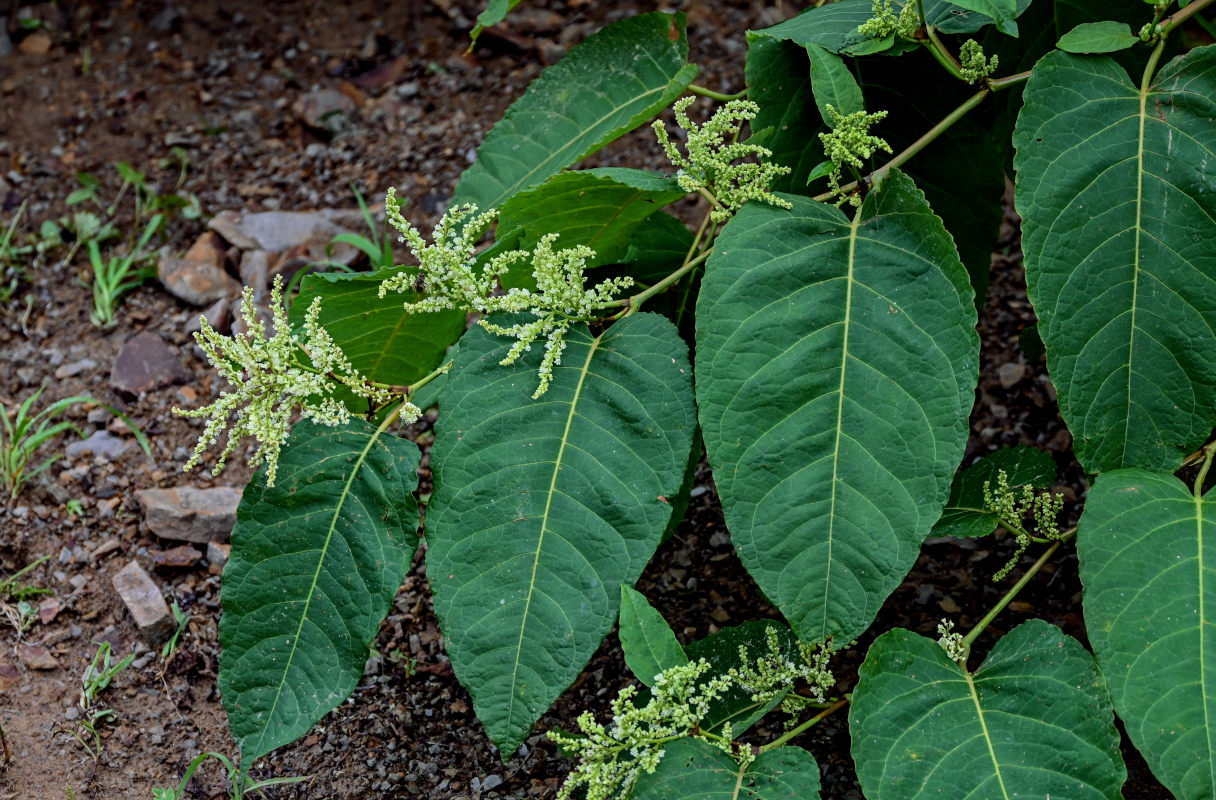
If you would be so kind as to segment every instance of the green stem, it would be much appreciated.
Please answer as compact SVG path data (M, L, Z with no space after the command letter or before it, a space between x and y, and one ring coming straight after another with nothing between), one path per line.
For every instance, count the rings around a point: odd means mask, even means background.
M962 644L968 651L973 643L983 631L1020 592L1041 569L1064 542L1076 534L1076 527L1065 533L1049 547L1015 584L1009 589L1001 599L962 640Z
M709 88L694 84L690 84L687 88L690 93L710 98L722 102L727 102L732 100L741 99L747 96L748 90L746 89L734 94L726 94L709 89Z
M1148 61L1144 69L1140 89L1142 97L1146 97L1150 90L1153 76L1163 53L1166 42L1166 38L1163 33L1151 53Z
M989 79L987 82L988 87L994 92L1013 87L1027 81L1031 75L1031 71L1027 70L997 79Z
M938 37L933 26L925 24L925 31L929 41L924 45L929 48L937 61L954 77L960 80L965 80L962 74L961 66L942 41Z
M815 716L788 731L773 741L759 748L761 752L778 748L835 712L849 703L849 694L829 706Z
M1161 22L1161 33L1162 39L1176 27L1192 16L1198 13L1211 4L1215 0L1192 0L1189 4ZM1198 23L1212 34L1211 24L1199 17Z
M868 182L876 187L890 170L901 166L922 150L969 112L977 106L991 93L991 89L985 87L973 95L909 146L869 175ZM843 195L847 194L857 188L859 182L855 181L840 188ZM816 201L825 202L833 197L833 193L828 192L814 197Z
M713 250L707 250L686 263L680 268L646 290L629 298L627 309L621 317L630 315L645 302L652 297L673 284L709 257Z
M1216 453L1216 440L1204 447L1205 456L1201 467L1194 484L1193 492L1197 500L1202 498L1203 494L1203 486Z

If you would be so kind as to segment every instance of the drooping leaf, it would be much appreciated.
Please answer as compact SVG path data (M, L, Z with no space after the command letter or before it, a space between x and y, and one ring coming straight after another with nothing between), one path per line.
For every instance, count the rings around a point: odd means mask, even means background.
M1054 797L1076 800L1118 799L1126 776L1107 688L1090 654L1076 641L1045 621L1030 619L1000 639L978 670L971 674L949 659L936 642L900 628L887 632L874 641L861 668L849 715L853 757L863 792L869 800L919 800L932 797L979 798Z
M810 64L806 49L792 42L775 39L749 32L745 74L749 92L748 98L759 106L759 112L750 124L753 131L771 130L772 134L764 146L773 152L770 161L789 167L791 172L774 180L771 186L773 190L806 194L808 179L816 165L823 160L823 146L816 133L825 129L819 116L810 85Z
M619 637L627 666L643 684L650 686L655 676L667 669L687 664L688 659L671 629L661 615L650 604L644 595L625 584L621 584Z
M820 797L820 779L819 768L812 755L801 747L785 746L761 753L746 769L742 768L729 756L713 745L698 739L684 738L666 745L663 757L653 774L643 774L638 780L630 797L634 800L813 800Z
M1097 660L1108 680L1114 704L1131 738L1159 780L1179 798L1216 797L1216 633L1216 510L1208 497L1197 498L1177 479L1140 470L1121 470L1101 475L1087 497L1077 536L1086 626Z
M702 639L690 643L683 649L690 660L705 659L711 666L708 676L721 675L744 665L740 648L747 653L747 660L753 664L759 658L769 653L769 630L775 633L782 652L792 659L799 658L796 637L789 627L778 622L766 620L745 622L739 625L722 629ZM736 686L711 703L709 712L702 721L702 729L717 733L729 721L735 736L743 733L779 704L784 696L779 696L764 704L752 699L751 693Z
M381 299L378 295L380 284L397 270L381 270L373 273L321 273L308 275L302 280L300 293L292 304L288 319L293 327L301 326L306 312L314 297L322 297L320 323L343 348L354 367L371 380L406 386L428 374L441 364L449 346L461 336L465 326L465 313L457 310L420 314L407 314L403 303L419 300L419 295L391 292Z
M884 599L902 580L945 502L967 435L966 421L979 368L973 299L952 241L909 178L894 170L851 220L838 208L791 196L792 211L748 204L725 228L708 263L697 308L697 386L702 430L731 536L746 568L803 639L849 641L867 628Z
M1143 92L1110 57L1082 57L1056 51L1042 58L1031 76L1015 134L1018 210L1022 216L1027 282L1063 417L1073 434L1076 455L1089 473L1130 466L1169 472L1216 426L1216 250L1209 246L1216 227L1216 158L1216 47L1200 47L1168 64Z
M1139 42L1139 38L1133 34L1127 24L1111 21L1080 24L1061 37L1058 43L1059 48L1067 52L1080 54L1114 52L1130 48Z
M942 514L932 530L933 536L978 537L991 534L999 523L999 517L984 507L984 486L987 481L995 488L999 472L1004 470L1010 487L1029 486L1040 488L1051 486L1057 475L1056 462L1045 452L1028 446L1018 446L995 451L956 475L950 489L950 495Z
M417 549L418 509L412 494L417 485L418 447L357 420L331 429L308 421L297 423L280 455L276 485L266 489L262 470L246 489L239 507L221 592L220 657L219 687L243 761L248 764L268 752L299 737L350 694L362 676L370 646Z
M555 246L562 249L584 244L596 251L596 257L587 261L587 267L616 262L624 257L631 244L632 235L644 220L663 206L682 198L687 194L674 180L641 170L608 168L560 173L537 187L517 194L503 205L499 222L505 231L518 228L523 232L518 248L530 250L541 236L552 233L560 234Z
M453 204L472 203L483 209L498 207L515 194L540 183L646 121L677 98L693 80L697 67L687 64L687 41L683 14L655 13L632 16L606 27L572 49L561 61L544 71L486 136L473 163L463 174L453 196Z
M1018 25L1013 21L1021 16L1032 5L1032 0L981 0L964 3L951 0L928 0L925 4L926 21L942 33L951 34L967 34L976 33L988 25L995 25L1002 33L1012 36L1019 36ZM1003 18L998 24L992 14L987 13L981 6L999 6L997 13Z
M832 125L832 120L826 108L829 104L840 114L848 114L865 110L862 92L849 68L840 56L814 44L808 44L805 48L810 61L810 79L812 92L822 120L826 125Z
M696 422L687 349L672 325L654 314L625 317L597 338L581 325L566 334L567 347L547 393L534 402L539 346L512 368L498 365L512 342L473 328L461 341L457 359L443 392L433 454L435 490L427 514L428 576L455 673L472 695L476 711L505 758L515 751L540 716L577 676L617 618L621 583L632 585L655 550L670 517L671 506L661 500L679 491Z
M507 15L522 0L489 0L484 10L478 15L474 29L470 32L470 50L484 29L495 25L503 21Z

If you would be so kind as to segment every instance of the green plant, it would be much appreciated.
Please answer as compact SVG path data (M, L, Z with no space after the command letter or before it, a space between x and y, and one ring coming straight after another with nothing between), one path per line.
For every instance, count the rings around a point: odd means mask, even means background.
M150 256L141 252L159 228L164 216L158 214L151 218L138 242L125 256L112 255L104 260L95 239L88 240L88 253L93 272L93 310L89 318L97 326L108 326L114 324L114 314L121 297L154 277L156 273L155 265L136 266L137 262L146 261Z
M72 421L52 421L75 403L98 403L96 399L86 396L74 396L61 399L32 415L33 407L45 390L44 385L24 400L11 417L6 407L0 414L0 483L8 492L10 504L15 501L25 483L59 459L59 455L52 456L31 470L30 461L41 446L66 431L70 430L83 437L83 432ZM150 456L151 450L146 438L126 415L105 404L101 405L124 422L133 432L144 452Z
M78 705L82 714L76 721L77 728L72 734L95 761L99 758L102 748L101 734L98 729L99 723L115 718L115 712L99 704L99 695L110 685L111 681L134 661L136 655L132 653L114 663L110 642L101 642L91 662L82 675L82 687Z
M503 759L511 756L617 623L627 663L650 697L624 688L606 725L581 717L582 738L555 736L578 761L564 795L583 786L590 797L819 796L819 767L795 737L846 707L857 776L869 800L954 796L1118 797L1126 775L1114 713L1159 780L1183 799L1215 794L1216 640L1207 633L1216 604L1216 522L1204 493L1216 448L1216 171L1216 45L1180 52L1173 32L1211 10L1212 0L1153 5L1041 0L839 0L747 36L747 100L694 86L682 15L646 14L613 23L547 69L485 138L429 244L392 202L387 213L418 263L363 275L308 276L291 314L276 313L275 336L199 337L235 391L194 415L209 417L195 461L237 414L221 463L242 436L254 437L260 468L243 495L225 580L220 685L243 766L299 736L350 693L418 542L417 447L392 432L439 398L425 518L427 572L451 664ZM1028 447L999 450L961 469L980 363L976 327L1009 164L1014 168L1029 296L1076 460L1093 482L1076 526L1061 522L1053 459ZM785 620L731 628L684 646L632 587L684 507L703 443L739 560ZM827 653L854 647L911 568L927 535L979 538L1005 529L1012 586L970 630L875 631L852 691L828 698ZM1076 544L1091 651L1042 619L1016 625L979 657L980 636L1057 553ZM665 171L568 168L674 103L687 148L660 126ZM778 706L793 714L788 730L767 740L753 726ZM692 229L662 208L693 194L702 201ZM689 92L726 104L710 114L679 98ZM326 652L330 669L314 671L311 652ZM497 2L484 19L501 19L512 4Z
M177 627L168 641L163 645L160 656L161 662L166 662L175 654L178 642L190 619L190 615L183 612L178 603L174 601L171 608Z
M49 560L51 556L43 556L24 567L9 577L0 581L0 611L19 635L29 629L38 617L37 607L30 600L35 597L52 594L52 591L21 583L22 578Z
M265 789L273 786L293 784L309 780L309 776L297 776L267 779L259 781L251 781L235 767L229 758L222 754L214 752L204 752L195 757L188 766L177 787L155 788L152 791L153 800L184 800L188 797L186 789L198 768L210 757L219 761L226 771L228 780L227 796L232 800L241 800L256 791L264 795Z

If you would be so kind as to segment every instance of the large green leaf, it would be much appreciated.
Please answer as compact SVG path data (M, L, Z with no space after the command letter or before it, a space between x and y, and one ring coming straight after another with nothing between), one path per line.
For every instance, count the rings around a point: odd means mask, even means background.
M615 324L597 338L581 325L568 332L562 361L545 396L533 402L540 347L513 368L498 365L512 343L475 327L464 337L443 395L433 454L435 490L427 514L428 576L455 673L472 695L476 711L505 758L517 748L541 714L577 676L617 618L620 583L633 585L661 539L672 509L666 501L680 490L696 422L686 346L671 323L653 314L635 314Z
M725 228L708 263L697 308L697 390L703 434L730 533L745 566L803 639L848 642L867 628L885 597L901 582L941 509L962 454L978 367L975 311L966 275L949 236L908 177L894 170L852 220L836 207L791 196L792 211L749 203Z
M1060 52L1049 53L1034 68L1016 130L1017 207L1022 217L1027 282L1063 417L1073 433L1076 456L1090 473L1128 466L1169 472L1210 433L1216 420L1216 253L1211 244L1216 228L1216 110L1216 48L1209 45L1171 62L1143 92L1110 57L1082 57Z
M936 642L900 628L887 632L874 641L861 668L849 715L853 757L863 792L869 800L916 800L945 797L973 800L1023 797L1116 800L1126 776L1109 696L1092 656L1076 641L1045 621L1030 619L1003 637L973 674L951 661Z
M1032 447L1020 446L997 450L956 475L951 485L949 497L940 519L935 524L931 534L936 536L979 537L992 534L1000 522L998 515L986 509L984 501L985 483L995 489L1000 471L1005 471L1010 487L1029 486L1040 488L1050 486L1056 478L1057 470L1055 463L1049 454Z
M650 686L657 675L670 668L684 665L689 661L683 649L665 620L641 593L621 583L621 598L619 636L626 663L635 676L645 685Z
M472 203L483 209L497 207L520 191L535 186L651 118L680 95L696 75L696 67L686 63L688 48L683 14L652 13L626 18L592 35L538 77L485 137L475 162L463 173L454 194L453 203Z
M551 177L538 187L517 194L502 206L499 224L504 230L521 229L523 235L518 247L530 250L542 236L552 233L560 235L555 246L562 249L584 244L594 250L597 255L586 263L588 267L621 261L632 244L632 235L643 221L663 206L685 197L687 193L674 180L641 170L613 168L566 172Z
M353 691L363 673L369 650L417 546L418 510L412 494L417 485L418 447L357 420L331 429L308 421L297 423L280 455L276 485L267 489L261 470L243 493L232 535L232 553L223 575L219 687L244 764L300 736Z
M1018 27L1014 19L1017 15L1018 9L1018 4L1016 0L945 0L948 5L967 11L972 11L990 19L1001 32L1013 36L1018 36ZM933 25L932 19L926 13L926 18Z
M341 346L354 367L371 380L406 386L428 374L441 363L449 346L461 337L466 321L464 312L457 310L411 315L404 310L403 303L416 301L420 295L392 293L381 299L378 295L380 284L397 270L382 270L372 273L323 273L306 276L301 283L301 292L293 302L289 315L293 327L302 326L305 312L315 296L322 297L320 322Z
M775 39L749 32L745 72L750 100L759 106L759 112L751 122L752 131L772 130L771 134L763 144L773 152L771 161L791 168L791 173L779 177L771 183L773 190L806 194L808 177L816 166L824 160L823 147L816 133L826 129L820 118L810 86L810 63L806 49L792 42Z
M1111 21L1080 24L1059 39L1058 46L1061 50L1073 53L1104 53L1125 50L1139 43L1139 37L1132 33L1129 24Z
M1216 797L1216 570L1216 511L1207 498L1198 499L1176 478L1137 470L1121 470L1100 476L1087 498L1079 525L1077 545L1083 586L1086 627L1097 660L1107 678L1115 704L1130 737L1157 776L1181 800Z
M806 44L805 49L810 61L810 79L812 92L821 117L825 124L831 124L829 105L839 114L849 114L860 111L864 111L865 107L861 89L849 68L842 57L814 44Z
M801 747L785 746L761 753L747 768L741 768L736 761L713 745L698 739L684 738L666 745L664 755L654 773L640 776L630 797L634 800L813 800L820 797L820 778L818 765L812 755Z

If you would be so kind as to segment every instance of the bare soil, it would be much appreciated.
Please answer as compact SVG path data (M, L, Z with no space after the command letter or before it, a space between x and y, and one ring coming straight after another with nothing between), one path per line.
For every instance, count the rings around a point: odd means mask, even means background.
M100 177L105 203L118 192L117 161L131 162L166 192L178 181L171 148L184 148L190 163L182 192L196 193L206 216L226 210L354 208L351 184L372 200L396 185L420 228L433 224L484 134L544 66L604 23L650 7L572 0L519 5L506 28L466 54L468 30L481 5L469 0L242 3L182 4L129 0L32 6L43 27L11 36L12 53L0 56L0 224L27 201L21 234L65 213L78 170ZM174 785L190 760L204 750L236 755L216 688L220 570L206 563L182 570L155 570L154 554L171 547L146 530L133 492L150 487L244 485L249 473L238 458L218 479L201 470L181 473L200 427L169 413L173 406L193 407L219 387L185 328L197 312L152 282L127 297L111 330L92 325L84 256L64 264L62 249L38 260L0 315L0 397L10 408L46 384L45 401L84 393L122 410L139 424L151 443L152 459L132 445L120 456L63 458L31 482L14 505L0 511L0 577L49 555L25 582L50 591L57 610L20 633L0 621L0 721L12 755L0 768L0 798L150 798L152 787ZM420 553L375 644L378 653L356 693L301 740L257 762L257 777L309 775L309 782L268 792L279 798L551 798L569 767L542 734L554 726L569 728L582 709L602 711L628 675L614 635L506 765L487 740L446 660ZM982 315L983 366L968 458L1017 442L1045 447L1059 460L1071 514L1085 491L1041 361L1028 362L1017 346L1018 331L1034 320L1023 287L1015 219L1009 218L994 258L993 287ZM776 616L736 560L707 469L702 469L686 521L655 557L639 585L686 641L745 620ZM947 614L964 627L978 620L1004 590L987 579L1009 557L1011 541L930 541L910 576L884 607L874 632L899 625L928 634ZM703 68L698 83L729 93L743 88L743 31L779 22L782 12L759 0L697 4L679 0L666 6L687 11L693 60ZM148 651L111 585L113 574L134 559L191 618L172 658ZM1047 567L988 632L980 650L1026 617L1042 617L1085 642L1075 557L1069 553ZM109 375L123 343L142 330L163 338L194 379L133 397L115 390ZM101 697L114 718L99 725L100 751L79 725L81 676L102 641L138 658ZM859 798L843 713L802 737L823 768L826 799ZM354 101L354 109L321 133L302 122L294 102L321 87L337 89ZM594 163L663 168L652 137L635 135L608 149ZM1124 749L1134 776L1126 791L1129 798L1165 798L1130 747ZM181 253L203 232L203 222L176 218L164 244ZM197 774L190 797L224 797L224 775L211 763ZM871 635L838 658L840 690L850 690ZM86 403L66 414L88 434L108 423ZM18 654L21 645L44 646L55 661L36 670ZM70 434L42 451L43 458L62 453ZM134 225L126 200L119 221Z

